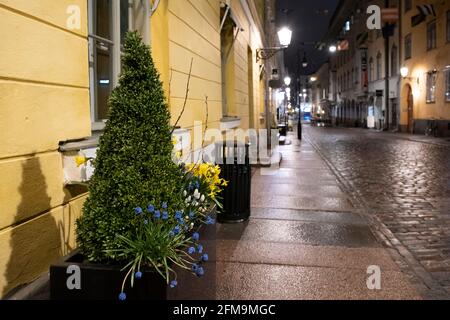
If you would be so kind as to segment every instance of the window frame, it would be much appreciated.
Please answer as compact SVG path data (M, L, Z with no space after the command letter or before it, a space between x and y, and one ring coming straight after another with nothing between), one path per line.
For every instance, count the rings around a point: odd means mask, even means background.
M381 52L378 52L376 58L376 80L381 80L382 78L382 67L383 69L382 62L382 56Z
M436 103L436 94L437 76L437 72L432 71L428 71L426 75L426 103L428 104L432 104ZM431 83L433 79L434 83L434 88L432 91L432 83Z
M404 0L404 13L405 13L409 12L412 8L412 0Z
M408 60L412 58L412 34L410 33L406 35L404 39L404 60Z
M450 103L450 68L447 68L444 72L445 77L444 78L445 83L444 92L444 100L446 103Z
M446 39L447 43L450 43L450 11L449 9L446 13Z
M91 113L91 117L92 131L100 131L104 129L107 119L101 119L98 117L97 86L98 81L96 69L97 67L97 61L96 57L97 51L97 46L99 43L109 47L111 57L110 66L110 73L111 77L110 81L111 91L118 85L121 68L122 47L121 12L121 1L128 1L128 9L127 13L128 25L128 30L132 30L134 25L133 4L132 0L111 0L111 6L109 14L110 24L110 35L109 39L104 38L96 34L95 30L96 16L96 2L105 0L88 0L88 44L89 66L90 109Z
M399 70L398 65L399 67L398 58L398 49L397 45L394 44L391 49L391 57L390 55L391 62L390 60L391 66L390 70L391 72L391 77L393 77L398 76L399 72Z
M437 24L436 20L432 20L434 21L430 21L427 25L427 51L429 51L437 48Z

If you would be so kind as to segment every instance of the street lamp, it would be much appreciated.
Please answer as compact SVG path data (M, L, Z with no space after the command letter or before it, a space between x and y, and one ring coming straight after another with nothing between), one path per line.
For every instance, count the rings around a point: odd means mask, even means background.
M337 46L336 45L332 45L330 46L329 47L329 52L334 53L337 51Z
M279 41L282 47L287 47L290 45L292 37L292 32L289 28L285 27L284 27L278 31L278 35Z
M313 76L310 78L311 83L312 82L313 82L317 81L317 77Z
M287 75L284 79L284 82L287 87L289 87L291 83L291 78L288 76Z
M400 70L400 71L402 78L407 78L409 74L409 68L407 67L402 67Z
M292 39L292 32L289 28L285 27L284 27L279 30L277 34L279 39L280 45L279 47L275 47L263 48L257 49L256 56L256 61L258 62L261 60L266 60L271 58L277 53L282 50L286 49L290 44Z
M405 66L400 69L400 73L403 79L407 79L411 81L413 80L417 80L417 84L419 84L419 77L410 77L409 74L410 72L408 67Z
M305 51L304 56L302 62L302 64L303 68L307 68L308 64L308 62L306 57L306 53Z

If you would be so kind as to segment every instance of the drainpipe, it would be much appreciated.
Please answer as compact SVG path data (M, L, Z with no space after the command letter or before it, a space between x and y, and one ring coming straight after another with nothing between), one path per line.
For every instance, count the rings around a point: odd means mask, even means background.
M387 34L387 30L386 29L385 46L385 111L385 129L389 131L390 125L389 126L390 118L390 105L389 101L390 91L390 82L389 78L390 74L389 75L390 67L389 69L390 61L390 49L389 51L390 43L389 34ZM385 8L389 8L390 4L390 0L385 0ZM385 23L385 28L387 28L389 23Z
M266 118L267 140L267 145L268 151L270 150L269 156L271 157L272 152L271 137L271 122L270 101L270 97L269 74L270 68L268 68L270 64L269 60L266 60L265 69L266 76L265 93L265 114ZM266 31L265 33L270 47L272 43L271 38L272 35L271 31L271 19L272 15L271 8L271 0L265 0L266 22L265 21L266 26L265 27Z

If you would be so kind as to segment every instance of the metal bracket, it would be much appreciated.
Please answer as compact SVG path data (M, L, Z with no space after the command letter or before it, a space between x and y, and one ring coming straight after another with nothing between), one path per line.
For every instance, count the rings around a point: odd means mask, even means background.
M256 60L257 64L260 60L266 60L271 58L277 53L287 48L288 47L272 47L268 48L265 48L257 49L256 54Z

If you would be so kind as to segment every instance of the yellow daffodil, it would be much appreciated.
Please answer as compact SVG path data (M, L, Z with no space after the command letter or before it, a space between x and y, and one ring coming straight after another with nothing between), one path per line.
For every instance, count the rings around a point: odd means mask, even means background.
M75 157L75 160L77 167L81 167L79 166L84 165L88 162L88 159L83 155L79 155Z
M191 172L194 176L202 179L209 187L209 196L213 199L222 191L222 187L226 187L229 183L220 177L221 170L219 166L208 163L203 163L201 164L190 164L186 165L186 169Z

